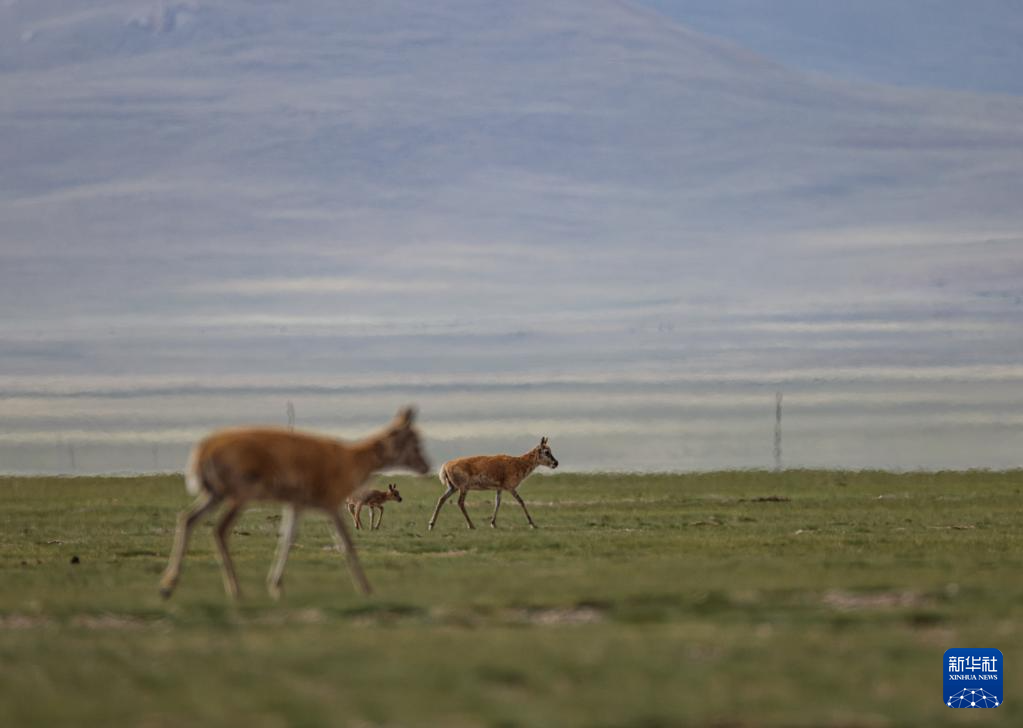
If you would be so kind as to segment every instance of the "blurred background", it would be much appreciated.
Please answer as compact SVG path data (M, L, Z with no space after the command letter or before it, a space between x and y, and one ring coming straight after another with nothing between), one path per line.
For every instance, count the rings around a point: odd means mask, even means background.
M565 469L637 471L793 466L915 468L1014 467L1023 444L1023 75L1021 13L1006 0L819 3L806 0L671 0L523 2L305 0L301 2L0 0L0 472L90 473L180 470L190 444L215 426L257 423L287 425L290 403L296 426L355 438L382 424L403 404L416 402L433 460L474 452L523 451L545 434ZM777 392L782 392L782 452L776 451Z

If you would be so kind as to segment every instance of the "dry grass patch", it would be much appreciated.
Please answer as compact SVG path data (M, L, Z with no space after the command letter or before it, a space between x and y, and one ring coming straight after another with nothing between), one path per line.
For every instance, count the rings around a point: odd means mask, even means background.
M893 591L866 593L858 593L835 589L825 593L821 600L824 605L842 611L876 610L900 608L915 608L929 606L931 601L919 593L912 591Z

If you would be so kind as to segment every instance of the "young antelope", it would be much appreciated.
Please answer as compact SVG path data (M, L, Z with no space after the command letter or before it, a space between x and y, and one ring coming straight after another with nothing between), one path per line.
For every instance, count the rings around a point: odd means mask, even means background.
M384 504L388 501L393 500L397 502L402 502L401 496L394 483L390 483L387 491L373 490L365 490L348 497L346 505L352 517L356 529L361 531L361 509L367 506L370 510L371 524L371 530L379 529L384 509ZM379 512L374 525L374 516L378 510Z
M548 445L548 438L543 437L538 446L521 456L500 455L463 457L444 463L440 471L440 480L447 488L438 501L428 526L431 531L436 522L440 509L455 492L459 492L458 504L464 516L469 529L475 528L464 505L467 494L470 490L496 490L495 506L490 525L495 528L503 491L509 491L522 508L530 527L537 528L516 489L534 469L541 465L555 469L559 466Z

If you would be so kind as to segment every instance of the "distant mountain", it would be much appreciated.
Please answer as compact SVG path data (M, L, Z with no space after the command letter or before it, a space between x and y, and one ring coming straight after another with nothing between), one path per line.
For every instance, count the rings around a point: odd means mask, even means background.
M664 245L700 236L859 224L890 225L919 221L993 224L1018 217L1014 190L1023 154L1023 102L840 84L784 69L748 52L688 31L636 6L612 2L507 3L386 1L382 2L31 2L20 0L4 5L0 85L4 100L0 224L8 241L61 249L72 239L113 250L143 250L153 242L203 249L209 240L244 240L244 246L351 236L376 242L427 230L442 236L612 243L637 237Z
M711 400L730 385L744 406L756 408L777 381L797 381L821 402L857 398L861 379L878 382L872 402L884 402L892 382L960 377L981 388L1001 376L985 402L1009 403L1023 349L1019 308L1023 275L1023 98L851 82L802 71L738 44L698 32L638 3L597 0L494 2L471 0L244 0L0 0L0 390L20 402L0 442L30 439L52 456L50 431L80 434L100 422L128 441L144 426L184 446L202 426L237 414L225 391L242 386L254 419L272 390L275 414L296 382L313 401L326 381L336 398L316 414L321 425L358 398L367 425L383 402L400 405L414 382L441 380L450 396L436 398L437 412L454 402L463 376L482 388L462 404L484 418L512 411L521 387L564 386L567 399L536 397L562 433L575 432L579 453L599 430L604 460L640 467L607 447L640 453L658 425L649 412L681 382ZM451 408L448 437L534 435L529 411L489 430ZM174 410L155 398L129 407L119 399L136 387L169 399L206 387L211 396L177 403L173 421L141 420ZM761 462L753 450L735 461L721 437L740 417L725 403L724 425L703 434L724 462ZM677 467L678 429L659 431L656 467ZM928 400L927 422L959 410L916 390L900 402ZM811 391L830 376L857 383L849 392ZM886 418L867 413L859 426L881 439ZM609 380L663 391L600 393ZM910 459L895 454L883 462L912 463L931 446L921 438ZM54 390L83 400L57 407L47 398ZM352 382L372 382L372 394L351 394ZM869 464L873 449L865 447L852 462Z

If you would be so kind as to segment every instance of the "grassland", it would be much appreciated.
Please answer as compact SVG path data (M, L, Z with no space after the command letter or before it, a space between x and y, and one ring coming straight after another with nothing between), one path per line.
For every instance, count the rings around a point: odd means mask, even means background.
M262 588L280 516L272 506L252 508L237 525L232 542L244 594L236 606L224 597L208 524L197 531L178 592L168 604L158 598L156 584L169 550L175 514L188 503L180 478L78 479L0 478L0 726L673 726L847 726L1023 725L1023 560L1020 537L1023 472L910 474L796 471L687 475L534 477L521 488L540 530L529 531L516 504L506 501L497 531L485 527L493 501L481 495L469 500L477 531L469 531L451 502L432 533L424 527L441 486L433 479L396 478L406 501L388 505L382 530L356 537L376 595L367 599L355 594L322 516L306 518L286 575L284 600L274 604ZM951 710L941 702L942 653L949 647L999 647L1005 656L1005 704L994 711Z

